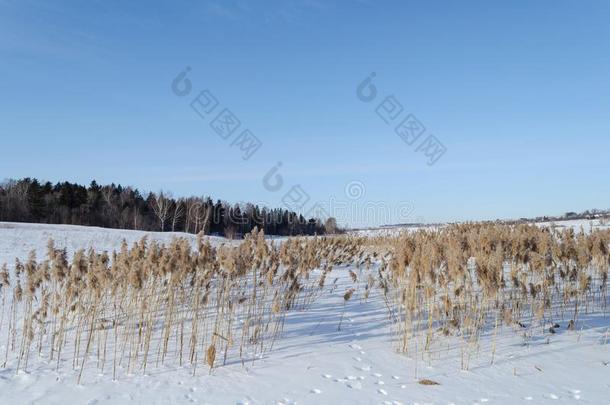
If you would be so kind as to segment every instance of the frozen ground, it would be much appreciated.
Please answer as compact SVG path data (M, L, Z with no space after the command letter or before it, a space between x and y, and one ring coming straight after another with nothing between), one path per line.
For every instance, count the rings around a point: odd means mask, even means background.
M66 248L70 255L77 249L94 247L100 250L114 251L120 249L123 239L130 245L139 240L145 236L152 240L162 243L168 243L175 237L188 239L194 246L197 238L195 235L185 233L157 232L150 232L112 229L67 225L55 225L16 223L0 222L0 262L13 262L15 257L26 258L31 250L37 250L39 259L45 258L47 241L52 237L57 248ZM215 246L223 243L237 243L220 237L208 237Z
M552 222L540 222L535 224L539 226L544 226L553 227L559 229L567 228L571 228L577 231L584 230L582 231L589 232L595 229L610 229L610 222L606 221L601 221L598 219L593 220L571 220Z
M562 229L571 228L575 231L580 232L580 231L589 232L595 229L610 229L610 221L604 222L597 219L593 220L570 220L551 222L536 222L535 224L540 227L549 227L557 229ZM396 226L389 226L377 228L361 229L352 231L351 233L361 236L396 236L405 231L412 232L422 229L434 229L439 227L439 225L404 226L398 225Z
M459 358L451 351L417 360L394 352L387 312L377 290L364 302L360 288L344 308L343 293L352 284L346 268L336 268L329 279L339 278L334 289L329 287L308 311L290 313L283 336L272 352L253 364L232 364L215 370L212 376L202 372L193 378L191 368L157 368L112 382L111 374L87 374L80 385L76 384L76 373L67 368L58 373L43 358L34 362L28 373L16 374L14 369L0 369L0 404L150 404L173 403L226 404L439 404L604 404L610 397L610 346L607 339L610 320L599 313L584 317L575 332L567 331L563 321L558 333L529 340L525 345L523 338L510 328L504 329L499 337L495 363L490 366L490 353L484 349L474 360L469 371L460 371ZM155 240L168 241L175 235L76 227L0 223L0 261L12 262L15 256L25 259L32 248L43 258L48 237L54 238L59 246L66 246L70 250L92 246L104 251L119 248L122 239L132 242L147 234ZM425 386L417 383L422 377L438 382L438 386ZM337 327L345 310L341 331ZM223 243L223 239L215 238L214 243ZM2 342L0 352L6 350ZM359 278L365 281L366 273Z

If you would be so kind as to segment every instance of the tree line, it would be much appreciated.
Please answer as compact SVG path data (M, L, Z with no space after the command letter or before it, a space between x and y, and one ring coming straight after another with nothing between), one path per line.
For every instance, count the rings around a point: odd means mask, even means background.
M66 182L59 183L41 182L34 178L25 178L20 180L6 180L0 184L0 221L57 224L66 224L149 231L165 231L209 234L237 238L256 228L264 230L265 234L282 236L332 233L336 232L336 222L330 217L324 224L319 218L306 218L295 212L279 208L272 209L252 204L231 204L220 200L214 201L209 197L173 198L170 193L161 191L144 195L136 188L112 184L100 186L94 179L88 187L74 183Z

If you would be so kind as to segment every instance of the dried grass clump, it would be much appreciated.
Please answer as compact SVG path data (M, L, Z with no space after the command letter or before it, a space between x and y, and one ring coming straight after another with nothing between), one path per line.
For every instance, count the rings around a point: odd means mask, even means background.
M433 355L438 353L443 338L451 337L460 342L462 367L467 370L472 354L480 352L480 336L486 333L492 333L491 362L495 356L497 330L504 325L525 331L526 339L536 332L543 333L557 329L555 321L569 319L572 329L580 315L596 309L605 311L607 306L610 231L597 230L587 234L569 229L556 230L527 225L514 226L484 223L455 225L433 230L423 230L373 242L376 246L391 249L380 265L379 280L388 307L395 324L399 351ZM434 343L438 340L437 348L433 349Z
M148 368L164 365L191 366L195 375L198 365L207 365L210 370L231 360L253 361L272 348L274 342L281 334L287 310L308 308L324 287L324 280L336 265L350 263L360 257L360 238L289 238L279 246L266 240L262 231L254 230L238 247L222 246L214 249L206 239L199 239L194 250L186 240L176 239L166 247L143 239L130 247L124 242L120 250L111 254L79 250L68 260L66 250L56 248L51 240L47 247L47 258L39 264L33 252L25 264L16 260L13 278L5 265L0 272L0 292L2 296L2 311L0 319L0 336L6 337L5 367L14 360L17 370L27 369L31 353L46 358L58 369L68 366L76 370L79 383L85 370L92 367L103 373L110 367L114 380L121 374L146 373ZM3 308L8 301L10 308Z
M422 379L418 381L418 384L428 386L435 386L440 385L439 383L432 380L426 379Z
M0 338L5 341L4 364L27 370L31 354L46 358L57 368L70 367L77 371L79 382L88 367L103 373L110 369L114 378L164 365L190 366L194 375L200 365L212 370L229 362L253 362L270 350L281 335L288 311L308 309L325 290L335 291L340 285L327 279L336 267L344 266L354 288L345 288L339 330L347 304L356 305L354 294L368 301L372 291L379 292L393 322L398 351L412 355L416 360L443 356L453 349L458 351L462 369L469 369L472 357L486 352L482 342L491 342L490 359L494 363L499 329L511 328L528 342L533 335L576 330L583 314L607 309L610 231L597 230L590 233L541 228L532 225L457 224L442 228L405 233L398 236L360 237L345 235L333 237L290 238L277 245L255 229L239 246L212 247L207 239L199 239L194 249L186 240L175 239L167 247L143 239L130 247L124 242L120 250L110 254L78 250L69 261L67 253L49 242L46 259L40 263L32 253L26 262L15 261L12 277L6 265L0 271L2 310L0 316Z

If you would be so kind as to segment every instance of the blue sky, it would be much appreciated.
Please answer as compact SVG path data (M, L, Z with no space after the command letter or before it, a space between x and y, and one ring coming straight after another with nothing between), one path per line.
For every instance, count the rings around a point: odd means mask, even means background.
M0 161L0 178L38 177L45 180L128 184L144 190L171 190L175 196L208 195L232 202L253 201L273 206L286 205L285 195L297 184L309 198L300 210L306 213L317 202L351 225L374 225L387 222L472 220L558 214L566 211L610 207L610 189L606 186L610 167L610 3L606 1L516 1L504 3L484 1L319 1L311 0L162 2L78 1L0 1L0 136L3 152ZM420 142L433 133L447 151L432 167L416 143L409 147L376 113L377 106L391 94L405 108L400 118L412 113L427 128ZM214 116L201 119L188 104L206 88L242 122L240 128L227 141L218 136L209 125ZM263 144L248 161L232 142L242 129L249 129ZM356 97L356 88L372 71L378 98L367 104ZM172 80L188 66L192 92L180 98L171 91ZM268 191L261 180L278 161L284 183L280 191ZM365 214L370 207L382 207L384 214ZM345 195L348 188L356 187L357 195Z

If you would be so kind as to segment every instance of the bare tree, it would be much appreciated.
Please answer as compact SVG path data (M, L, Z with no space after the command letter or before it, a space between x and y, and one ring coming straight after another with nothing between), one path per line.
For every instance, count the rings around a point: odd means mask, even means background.
M117 207L115 202L116 200L114 193L115 189L111 186L104 186L101 190L102 201L104 202L104 206L105 214L106 218L109 218L110 220L108 225L113 226L115 225L116 220L118 212Z
M179 220L184 214L184 199L180 199L175 202L173 209L172 218L172 232L176 232L176 225Z
M337 232L337 223L335 218L333 217L329 217L325 222L324 226L326 234L333 234Z
M137 205L135 205L133 209L133 224L134 230L138 230L138 220L140 215L139 212Z
M160 226L162 233L165 229L165 223L169 217L170 213L171 200L171 196L168 192L167 195L162 191L157 194L151 192L151 197L149 201L151 208L160 222Z
M185 232L190 232L191 226L191 221L193 217L193 210L196 203L197 205L197 199L193 197L189 197L184 201L186 211L185 220Z
M189 211L187 215L191 220L194 224L194 233L199 233L200 231L204 233L208 233L209 229L209 224L211 216L211 209L204 203L199 199L194 199L194 203L190 205Z
M29 190L29 184L24 181L7 180L3 186L6 192L6 208L8 216L13 216L19 220L26 220L29 212L28 196Z

